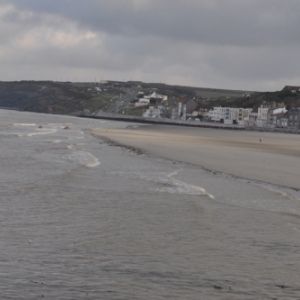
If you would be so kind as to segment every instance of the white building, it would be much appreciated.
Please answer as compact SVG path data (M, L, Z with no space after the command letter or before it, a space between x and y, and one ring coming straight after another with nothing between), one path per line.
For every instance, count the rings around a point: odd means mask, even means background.
M181 118L182 114L182 110L183 106L182 107L182 102L179 102L178 105L178 110L177 117L180 118Z
M253 109L247 108L240 108L220 107L214 107L214 109L209 111L208 115L211 119L213 121L220 122L224 122L224 124L236 124L243 125L248 123L249 121L249 117L252 110Z
M168 96L156 93L157 92L153 92L150 96L148 96L149 98L160 99L163 101L167 101L168 100Z
M267 125L268 117L267 119L269 107L259 107L258 109L257 126L260 127L266 127Z
M145 95L145 96L138 99L138 102L135 103L135 106L140 106L152 104L153 104L155 101L157 105L158 104L162 102L167 100L168 98L168 96L159 94L155 92L149 95ZM139 93L140 97L143 93Z
M163 113L163 108L164 107L160 106L157 108L152 107L154 106L150 106L149 109L148 109L143 113L143 117L148 118L161 118Z
M249 116L249 121L248 125L253 126L257 126L257 122L258 114L257 112L251 112Z
M280 121L278 126L278 119L286 117L285 116L285 114L287 111L285 107L280 107L282 108L271 108L268 110L267 117L267 126L270 127L286 127L284 122L283 126Z
M138 102L135 103L135 105L136 107L141 106L145 106L149 104L150 103L150 99L148 98L139 98Z
M231 119L232 123L236 123L240 125L245 125L249 124L250 115L252 111L252 109L250 108L231 108Z
M225 120L226 118L226 111L228 115L229 108L219 107L214 107L212 111L211 109L208 114L212 121L220 122L221 120Z

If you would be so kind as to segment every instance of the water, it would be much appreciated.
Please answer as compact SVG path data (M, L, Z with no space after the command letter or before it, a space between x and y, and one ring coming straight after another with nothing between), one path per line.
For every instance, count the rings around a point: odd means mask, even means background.
M129 149L114 146L90 135L86 129L94 127L117 128L130 125L122 123L1 110L0 115L1 160L0 185L1 197L0 216L0 299L239 299L300 299L300 293L300 192L263 183L235 178L229 175L210 172L195 166L137 154Z

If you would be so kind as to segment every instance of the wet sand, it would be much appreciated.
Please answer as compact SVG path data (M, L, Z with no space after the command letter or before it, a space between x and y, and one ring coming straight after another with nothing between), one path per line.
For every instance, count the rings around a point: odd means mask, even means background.
M109 139L119 144L139 149L147 154L158 156L173 160L189 163L203 167L210 170L226 173L239 177L262 181L274 184L300 189L300 135L263 132L254 132L225 130L183 127L159 125L147 125L143 126L124 129L108 129L96 128L92 130L92 133Z

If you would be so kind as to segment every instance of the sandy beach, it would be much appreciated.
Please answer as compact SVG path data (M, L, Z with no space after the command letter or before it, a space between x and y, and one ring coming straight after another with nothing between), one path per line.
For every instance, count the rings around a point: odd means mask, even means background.
M135 127L124 129L106 129L96 128L92 130L92 133L109 139L119 144L136 148L147 154L158 156L173 160L189 163L203 167L210 170L230 174L239 177L262 181L274 184L300 189L300 138L298 135L274 133L262 132L254 132L208 129L156 125Z

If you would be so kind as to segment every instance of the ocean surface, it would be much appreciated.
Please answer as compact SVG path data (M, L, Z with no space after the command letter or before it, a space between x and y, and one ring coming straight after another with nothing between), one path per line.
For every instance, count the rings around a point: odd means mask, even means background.
M1 141L0 178L1 203L0 208L0 299L222 299L300 299L300 191L254 181L236 178L229 175L209 171L196 166L145 155L124 147L116 146L90 134L88 129L93 127L114 128L125 128L133 125L128 123L83 119L73 117L0 110L0 137Z

